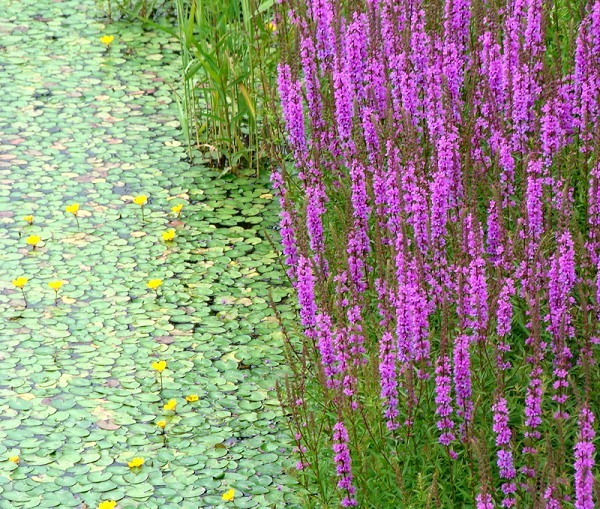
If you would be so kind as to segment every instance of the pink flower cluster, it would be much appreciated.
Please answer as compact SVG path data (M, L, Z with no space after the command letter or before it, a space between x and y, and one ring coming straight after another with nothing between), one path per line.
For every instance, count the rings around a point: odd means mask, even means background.
M594 506L587 484L592 479L594 410L576 398L591 391L600 316L600 0L589 0L565 27L555 23L551 2L520 0L505 2L386 0L351 2L340 0L288 0L282 4L296 40L279 67L279 92L293 170L274 172L273 181L281 207L281 238L288 274L298 294L300 322L317 361L324 392L338 415L332 434L342 505L355 505L361 494L352 475L347 430L355 425L366 401L380 400L382 427L390 440L409 442L419 424L419 437L429 436L449 459L443 468L474 454L473 445L484 433L495 455L484 491L464 504L482 507L539 506L565 502L573 492L578 509ZM578 435L574 461L565 451L550 456L546 443L566 444Z

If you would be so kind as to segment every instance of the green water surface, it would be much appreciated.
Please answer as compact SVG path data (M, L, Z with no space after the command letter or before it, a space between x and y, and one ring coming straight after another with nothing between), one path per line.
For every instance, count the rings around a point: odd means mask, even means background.
M214 170L186 163L171 85L177 86L178 44L137 24L101 22L92 0L0 0L0 508L96 508L103 500L116 500L119 508L294 507L294 483L286 473L290 449L274 388L283 371L282 338L266 298L271 290L284 315L290 311L288 285L264 232L275 233L276 205L266 178L218 179ZM158 375L150 366L156 360L166 360L162 393ZM131 198L146 194L145 222ZM26 276L25 299L11 281L19 276ZM172 227L177 235L173 242L163 242L161 234ZM145 458L141 469L129 469L128 462L134 457ZM147 288L148 279L164 280L157 293ZM47 284L55 279L65 282L57 296ZM235 500L226 504L220 495L234 487ZM34 250L24 239L37 234L42 240ZM107 50L99 39L107 33L116 37ZM65 206L79 203L78 223ZM177 401L176 412L162 409L169 398ZM180 218L170 211L176 204L184 204ZM155 424L166 420L166 437ZM199 395L197 403L184 400L190 394ZM32 226L22 219L34 215ZM19 455L18 464L8 459Z

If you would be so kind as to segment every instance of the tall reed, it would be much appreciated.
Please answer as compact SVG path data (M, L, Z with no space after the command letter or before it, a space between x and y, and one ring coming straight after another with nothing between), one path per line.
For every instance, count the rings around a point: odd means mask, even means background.
M264 119L268 114L267 99L276 87L276 68L278 50L274 33L277 29L273 21L273 0L173 0L169 3L162 0L104 0L102 4L110 17L128 16L140 20L177 38L181 46L181 80L173 85L174 94L177 101L182 128L188 148L188 155L191 160L195 149L200 150L209 164L223 168L223 173L251 167L258 173L266 164L265 124ZM172 13L176 16L174 28L168 16L159 22L151 18Z
M182 46L184 95L183 100L183 109L189 125L195 136L196 145L205 152L212 163L224 167L226 171L249 167L259 171L265 155L261 140L265 102L263 98L274 87L275 67L277 53L273 33L275 26L270 22L272 0L259 3L255 0L230 0L225 2L212 0L176 0L180 41Z

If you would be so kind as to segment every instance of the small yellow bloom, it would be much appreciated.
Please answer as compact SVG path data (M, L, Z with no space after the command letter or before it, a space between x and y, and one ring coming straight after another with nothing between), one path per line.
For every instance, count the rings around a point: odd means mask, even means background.
M129 460L128 465L130 468L134 468L141 467L144 463L144 459L141 457L135 457L130 461Z
M276 24L272 22L269 22L265 25L268 31L273 32L276 30Z
M232 488L222 494L222 500L227 501L232 501L234 498L235 494L235 490Z
M9 461L14 463L17 464L20 462L20 458L17 454L16 456L9 457Z
M177 402L175 399L171 399L163 406L164 410L170 411L174 411L176 410Z
M176 215L179 216L182 210L183 206L183 204L179 204L177 205L176 205L171 208L171 212Z
M168 242L166 241L171 241L175 238L176 234L174 229L170 229L162 233L162 237L163 241Z
M186 401L191 403L193 402L197 402L199 399L198 395L194 394L191 394L185 397Z
M145 195L138 195L133 198L133 202L138 205L140 206L144 206L147 202L147 196Z
M160 428L163 429L166 427L166 421L162 420L157 422L156 421L156 425Z
M112 500L109 500L101 502L100 503L98 506L98 509L113 509L116 507L117 503L116 501Z
M52 281L48 283L48 286L56 292L62 287L63 283L63 281L58 280L56 281Z
M28 280L27 278L20 276L22 277L19 277L12 282L15 287L17 288L21 288L21 289L27 284Z
M79 204L75 203L72 204L67 206L66 207L65 209L67 213L70 213L74 215L77 215L79 208Z
M27 222L27 223L31 225L33 223L34 217L33 215L25 215L27 216L23 216L23 220Z
M100 38L100 41L108 47L114 40L114 36L112 35L105 35Z
M162 360L155 362L152 363L152 368L160 373L162 373L166 367L167 365L166 361Z
M153 290L157 290L162 284L163 283L162 279L152 279L147 282L147 287Z
M41 241L41 237L37 235L30 235L30 236L26 238L26 243L34 247Z

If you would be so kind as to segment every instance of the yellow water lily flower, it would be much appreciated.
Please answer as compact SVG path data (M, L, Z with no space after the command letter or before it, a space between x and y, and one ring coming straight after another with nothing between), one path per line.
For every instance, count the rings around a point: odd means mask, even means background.
M57 293L62 286L64 284L63 281L57 280L55 281L50 281L47 285Z
M157 427L164 429L166 426L166 421L162 420L156 422Z
M185 397L186 401L191 403L192 402L197 402L199 399L198 395L194 394L191 394Z
M171 241L175 238L176 234L174 229L170 229L162 233L162 237L163 241L168 242L166 241Z
M100 38L100 41L108 47L114 40L114 36L112 35L105 35Z
M27 223L31 225L32 224L34 220L34 216L32 215L25 215L27 216L23 216L23 220L27 222Z
M115 509L117 502L113 500L106 500L108 501L103 501L98 505L98 509Z
M25 239L27 244L32 246L35 248L37 244L41 241L41 237L37 235L31 235Z
M135 457L130 461L128 462L128 466L131 468L136 468L141 467L144 463L144 458L140 457Z
M177 402L175 399L171 399L163 406L164 410L170 411L174 411L176 410Z
M74 215L77 215L79 209L79 205L78 203L74 203L65 207L65 209L67 213L70 213Z
M156 290L162 285L163 281L162 279L152 279L147 282L147 287L153 290Z
M178 216L180 215L183 207L183 204L179 204L172 207L171 210L172 213L177 215Z
M222 500L226 501L230 501L234 500L235 494L235 490L232 488L222 494Z
M8 460L9 461L14 463L17 464L20 462L20 458L17 454L16 456L9 457Z
M17 288L21 288L21 289L27 284L28 280L29 279L21 276L12 281L13 285Z
M167 365L166 361L162 360L151 363L153 364L152 365L152 368L160 373L162 373L166 367Z
M147 196L145 195L138 195L133 198L133 201L136 205L143 206L147 203Z

